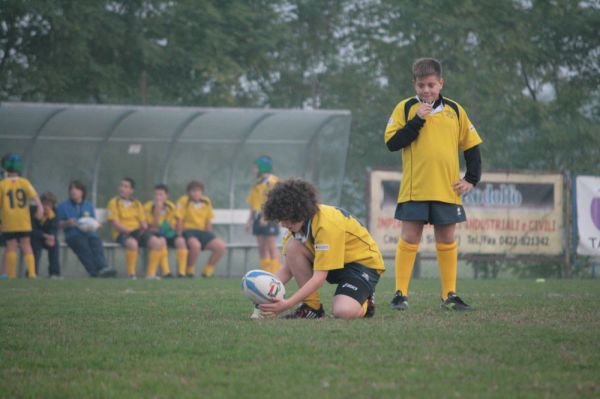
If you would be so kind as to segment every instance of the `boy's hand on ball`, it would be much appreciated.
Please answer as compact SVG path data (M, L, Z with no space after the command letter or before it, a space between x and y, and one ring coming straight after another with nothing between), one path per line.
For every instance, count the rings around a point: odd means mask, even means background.
M285 311L289 309L289 305L287 300L277 298L273 298L273 303L262 304L258 306L261 311L261 315L265 317L273 317L280 313Z
M456 193L460 195L461 194L465 194L469 192L473 189L474 185L470 183L463 179L461 179L453 184L453 188Z
M425 119L427 115L429 115L432 111L432 104L422 103L419 106L418 110L417 108L417 114L421 119Z

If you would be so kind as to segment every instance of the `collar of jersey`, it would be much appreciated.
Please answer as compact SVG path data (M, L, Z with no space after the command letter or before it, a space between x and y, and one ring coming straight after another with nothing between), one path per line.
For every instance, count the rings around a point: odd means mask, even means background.
M303 225L301 231L296 233L294 232L292 233L295 239L297 239L303 242L303 243L309 240L309 239L311 235L311 225L312 219L308 219ZM301 233L303 232L307 232L305 234Z
M439 98L433 103L432 108L430 115L443 111L444 107L444 99L440 92ZM416 98L419 102L424 102L417 96L415 96Z

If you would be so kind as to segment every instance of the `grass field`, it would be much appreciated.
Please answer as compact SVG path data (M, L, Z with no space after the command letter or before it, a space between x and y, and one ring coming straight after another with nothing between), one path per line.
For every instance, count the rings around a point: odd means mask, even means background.
M109 397L178 398L438 398L533 398L600 397L600 283L595 281L549 281L543 284L520 280L460 281L463 297L478 308L475 312L459 314L441 311L438 306L438 281L433 279L416 280L412 283L411 309L404 313L393 312L387 306L394 282L388 277L379 285L377 313L373 320L344 321L331 319L312 321L265 320L256 322L248 319L252 306L239 294L239 279L147 281L73 279L58 281L0 281L0 397L62 398ZM333 289L328 286L323 295L328 307Z

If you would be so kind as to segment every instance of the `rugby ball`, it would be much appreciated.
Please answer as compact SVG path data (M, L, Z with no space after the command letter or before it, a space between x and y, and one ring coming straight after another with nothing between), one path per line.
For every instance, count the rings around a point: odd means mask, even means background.
M283 283L273 274L257 268L246 273L242 279L242 293L255 304L272 303L274 298L283 299L285 294L285 288Z
M82 217L78 220L77 224L79 229L84 232L90 232L95 231L100 227L100 223L95 219L91 217Z

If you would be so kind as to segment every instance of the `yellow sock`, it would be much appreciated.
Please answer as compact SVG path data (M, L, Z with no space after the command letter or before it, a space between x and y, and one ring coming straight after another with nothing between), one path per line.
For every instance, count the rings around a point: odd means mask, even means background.
M136 274L136 270L138 253L137 251L133 251L127 250L126 253L126 257L127 271L129 276L135 276Z
M449 244L437 243L436 245L438 266L439 265L442 294L442 299L446 300L449 292L456 292L457 264L457 246L456 242Z
M195 275L195 265L188 265L186 268L186 275L196 276Z
M261 258L260 261L260 268L265 271L270 272L271 270L271 263L269 258Z
M364 317L367 311L368 305L368 300L364 300L366 301L362 304L363 312L363 317Z
M35 263L35 259L33 254L25 254L24 256L24 260L28 273L28 278L36 278Z
M401 292L404 296L408 296L409 283L412 276L413 269L419 245L417 244L411 244L401 239L398 242L395 259L396 286L396 290Z
M303 303L309 306L313 309L317 310L320 309L320 304L321 306L319 291L317 290L304 299Z
M7 251L5 255L5 270L7 274L10 279L13 279L17 277L17 259L18 259L16 251Z
M159 263L162 256L162 250L151 250L150 249L148 258L147 275L149 277L155 277L157 272L158 264Z
M280 269L281 265L277 259L272 259L270 260L271 266L271 272L274 273L275 273Z
M185 275L186 271L187 262L188 254L188 250L186 249L177 249L178 272L179 275Z
M168 248L165 246L161 251L160 265L161 273L164 276L170 274L170 269L168 253Z
M202 272L202 275L205 277L211 277L215 274L214 273L215 266L211 264L206 264Z

